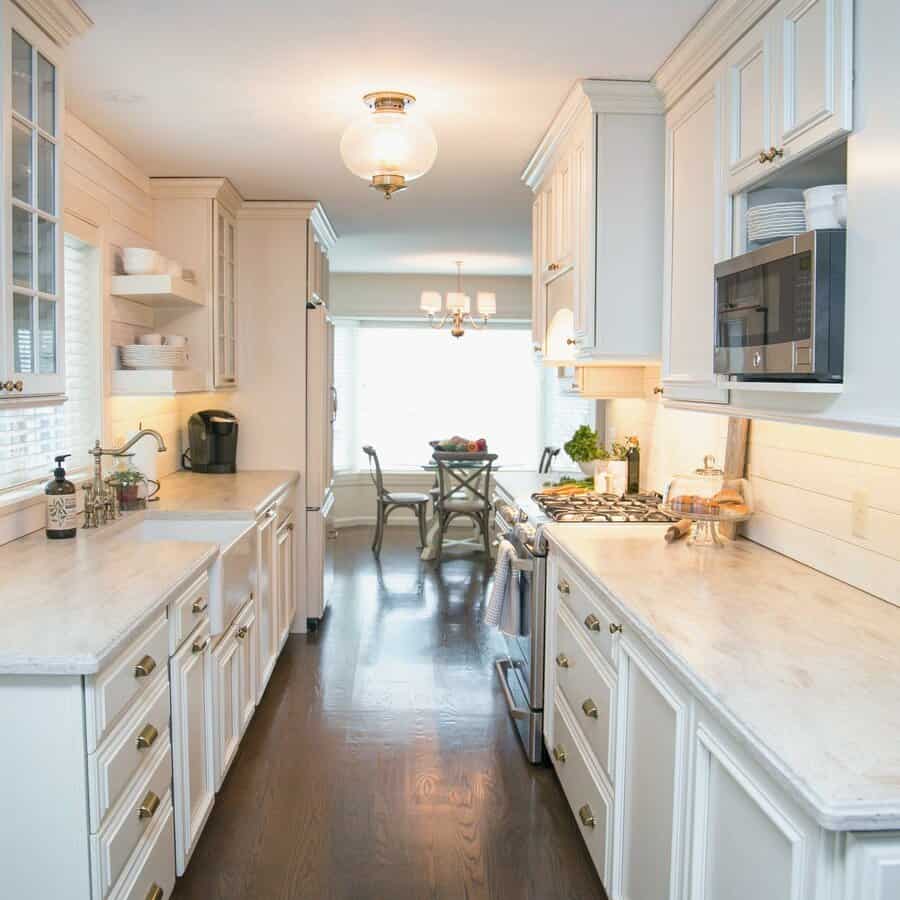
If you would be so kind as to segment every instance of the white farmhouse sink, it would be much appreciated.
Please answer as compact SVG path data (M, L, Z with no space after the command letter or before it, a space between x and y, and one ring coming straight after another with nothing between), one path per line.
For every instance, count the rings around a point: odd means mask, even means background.
M209 613L211 632L214 636L225 631L252 593L256 576L256 524L252 521L228 521L185 519L146 518L128 530L129 534L141 540L151 541L172 540L213 543L218 545L220 552L210 570Z

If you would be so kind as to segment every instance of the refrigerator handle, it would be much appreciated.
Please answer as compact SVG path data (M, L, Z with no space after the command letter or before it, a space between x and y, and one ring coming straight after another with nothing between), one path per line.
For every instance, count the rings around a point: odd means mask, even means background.
M332 414L331 421L333 424L336 420L338 412L338 394L335 386L333 384L331 387L332 399Z

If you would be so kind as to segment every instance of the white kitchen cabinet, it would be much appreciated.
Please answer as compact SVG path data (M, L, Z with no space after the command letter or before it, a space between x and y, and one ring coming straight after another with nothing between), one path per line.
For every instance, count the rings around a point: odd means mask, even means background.
M694 736L693 827L691 854L689 900L715 900L726 897L730 900L798 900L815 896L816 864L822 836L813 822L799 810L743 752L728 735L701 711Z
M852 129L852 0L782 0L725 55L727 110L725 137L729 192L735 194L789 162L827 144Z
M900 895L900 832L850 834L847 840L847 875L843 900L896 900Z
M213 706L212 701L212 662L209 624L207 620L195 630L170 659L174 793L176 866L178 875L183 874L214 804L215 787Z
M0 6L3 45L2 87L4 193L0 232L3 246L3 282L0 294L0 401L28 396L62 395L65 390L62 197L64 86L63 57L59 48L16 6L5 1Z
M531 320L533 348L535 352L543 353L545 336L544 293L542 276L543 272L543 258L542 254L543 244L543 194L539 193L535 196L532 206L532 314Z
M720 67L705 77L669 111L666 122L665 262L663 300L663 380L666 399L728 403L729 394L716 383L713 367L715 329L714 264L729 254L726 194L720 153L723 116L724 71Z
M276 522L276 511L274 506L262 514L257 524L257 588L256 593L259 646L257 700L260 700L277 661L278 653L279 620L278 615L276 544L275 540Z
M533 272L540 275L541 293L534 285L533 314L534 344L541 344L546 365L656 363L660 357L661 269L664 128L661 101L653 86L645 83L584 80L575 85L522 176L536 194L533 219ZM560 315L561 302L566 304L566 315Z
M236 239L237 229L235 217L219 201L213 200L214 232L213 315L213 380L215 388L232 387L237 384L237 348L238 302L236 291Z
M194 274L197 294L202 303L154 310L154 328L164 333L182 334L188 338L192 369L199 370L208 389L230 389L238 386L238 363L241 331L237 260L239 251L239 231L236 216L244 201L227 178L152 178L151 183L155 245L165 257L179 262Z
M242 737L255 708L256 686L255 668L257 657L255 643L259 640L256 633L257 623L254 603L251 599L213 650L213 703L215 714L215 773L216 791L220 788L237 752Z
M778 160L783 163L824 145L853 129L853 0L782 0L770 15L774 31L774 100L775 104L774 145L784 153Z
M636 637L624 631L619 648L619 687L615 782L617 786L612 884L612 895L630 900L673 900L680 896L685 833L686 765L689 732L690 698Z
M276 537L276 573L277 611L278 629L277 648L280 652L290 632L296 611L296 587L294 575L295 570L294 521L291 514L278 529Z

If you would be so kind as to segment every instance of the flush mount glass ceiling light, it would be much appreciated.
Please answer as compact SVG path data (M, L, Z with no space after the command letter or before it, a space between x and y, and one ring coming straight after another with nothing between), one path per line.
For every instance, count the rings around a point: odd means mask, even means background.
M475 329L483 328L491 316L496 314L496 295L492 292L478 292L476 296L476 308L481 321L480 326L471 314L471 298L461 290L461 261L456 261L457 271L457 290L446 294L446 313L438 323L437 319L442 309L441 293L434 291L422 291L420 298L420 309L425 312L433 328L440 329L452 318L451 334L455 337L461 337L464 333L464 323L468 322Z
M362 99L370 110L348 126L340 141L340 151L346 167L356 175L370 182L371 187L382 192L387 200L395 193L406 188L408 182L420 177L430 170L437 155L437 142L429 125L422 117L409 110L416 100L411 94L393 91L383 91L366 94Z

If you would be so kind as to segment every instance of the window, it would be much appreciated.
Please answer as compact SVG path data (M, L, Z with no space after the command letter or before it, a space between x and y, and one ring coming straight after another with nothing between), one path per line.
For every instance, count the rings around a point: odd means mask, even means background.
M560 396L548 386L556 380L555 371L535 364L528 327L491 323L483 332L469 328L461 339L453 339L447 330L434 330L418 322L337 320L335 332L335 381L341 401L335 427L335 469L352 472L368 468L361 445L373 444L385 469L419 468L430 455L429 441L458 434L471 438L484 437L504 467L536 468L543 445L568 439L577 424L594 424L593 403ZM561 457L558 463L572 465Z
M0 410L0 491L50 479L54 456L64 453L73 454L66 467L71 472L86 468L91 460L88 451L99 434L101 395L99 347L99 262L97 249L67 234L64 242L66 391L67 401L60 405L15 406Z
M563 396L560 391L560 384L556 369L548 367L541 367L542 380L541 385L541 423L543 438L542 446L549 445L562 449L553 464L553 469L574 469L578 467L566 454L562 448L580 425L588 425L595 429L597 418L597 401L573 396Z

